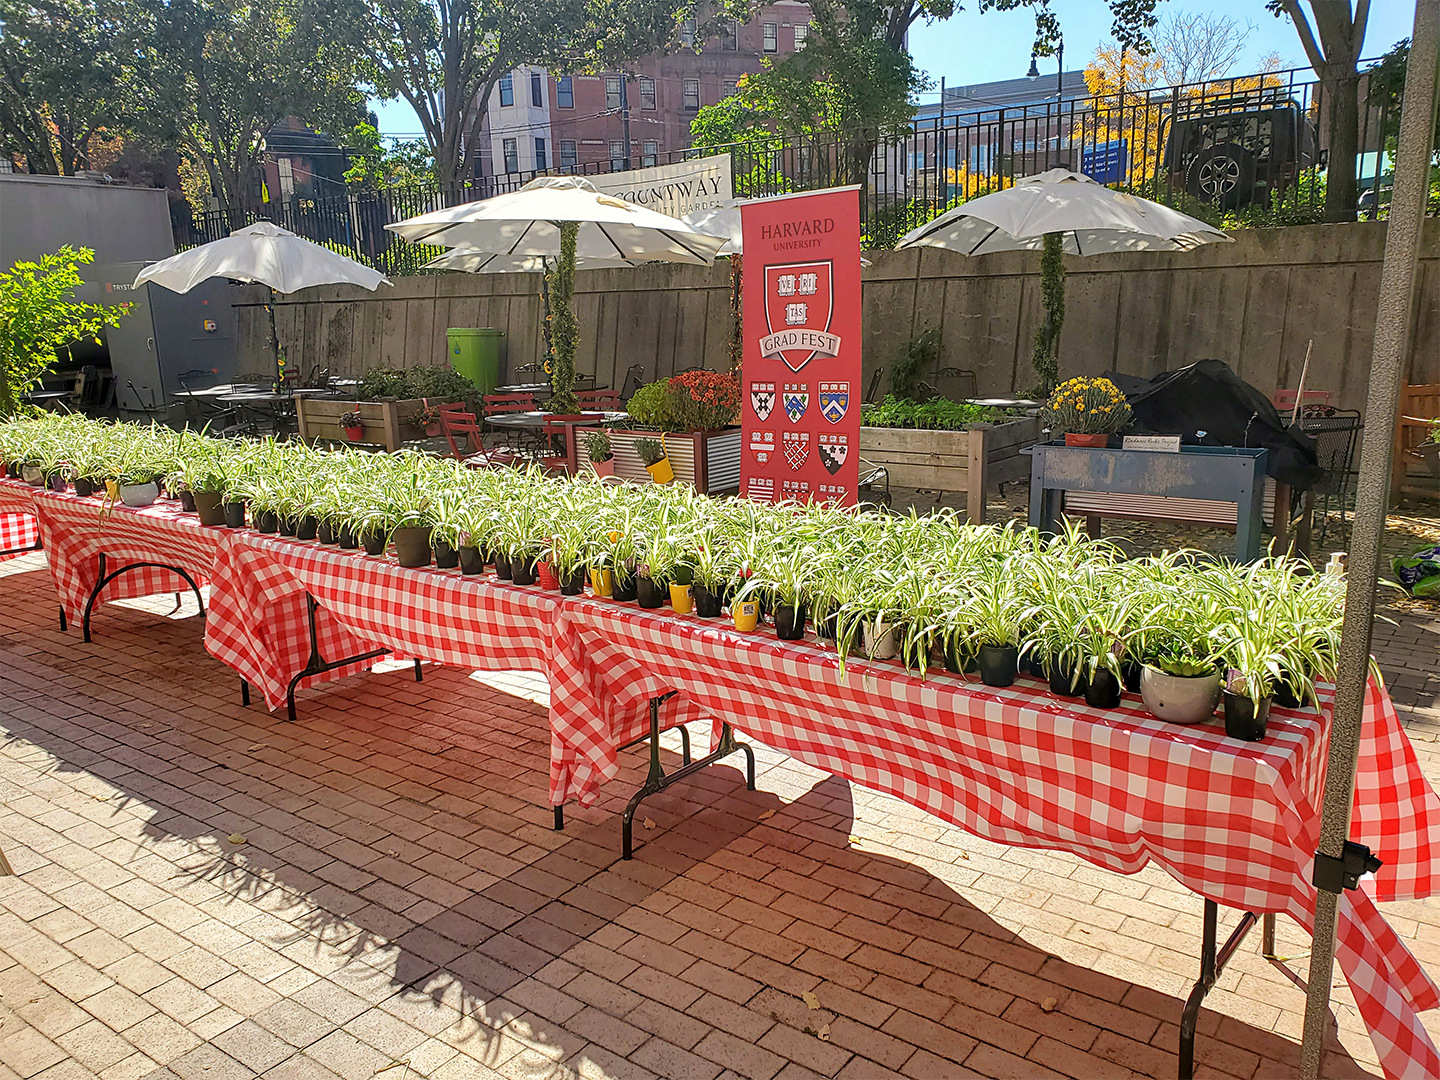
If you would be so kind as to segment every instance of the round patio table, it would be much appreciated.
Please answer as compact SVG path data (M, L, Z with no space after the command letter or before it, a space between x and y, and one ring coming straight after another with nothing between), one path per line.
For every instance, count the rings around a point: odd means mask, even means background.
M578 471L578 456L574 429L578 427L588 427L620 421L628 417L628 413L621 411L592 412L559 416L541 411L528 411L490 415L484 418L485 424L498 428L510 428L520 430L544 430L548 422L563 425L566 445L566 469L572 475Z
M1019 409L1041 408L1045 403L1036 400L1025 398L996 397L966 399L968 403L984 407Z

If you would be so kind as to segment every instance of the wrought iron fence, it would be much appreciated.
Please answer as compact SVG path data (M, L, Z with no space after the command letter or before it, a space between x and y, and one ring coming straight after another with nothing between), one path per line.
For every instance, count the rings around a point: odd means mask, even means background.
M1012 185L1016 179L1055 167L1069 168L1224 226L1318 222L1324 201L1329 105L1309 68L1191 84L1049 100L1014 107L937 113L895 132L856 132L828 139L758 138L742 143L661 153L654 162L662 165L727 151L731 156L737 197L753 197L853 183L861 185L865 245L872 248L891 247L905 232L964 200ZM413 187L348 192L334 197L288 199L245 210L214 211L176 227L177 248L211 241L255 220L267 219L393 274L416 273L442 249L407 244L383 226L423 212L516 190L538 175L608 173L615 162L601 161L557 169L479 177L453 188ZM1383 212L1390 163L1385 147L1398 122L1398 105L1361 79L1358 166L1362 217Z

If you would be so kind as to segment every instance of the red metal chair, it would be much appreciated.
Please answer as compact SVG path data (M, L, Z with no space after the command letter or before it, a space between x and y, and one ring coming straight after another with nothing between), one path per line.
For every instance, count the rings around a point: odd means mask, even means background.
M469 466L477 468L496 467L514 465L518 459L515 455L484 447L483 435L478 418L472 413L465 410L463 402L439 405L439 416L441 425L453 456ZM470 445L464 452L456 439L466 439Z
M549 473L569 473L569 460L567 454L558 450L556 442L557 437L563 439L569 434L568 427L564 422L546 419L544 423L544 447L534 460Z
M624 411L620 393L612 390L604 391L577 391L576 396L579 403L581 412L615 412Z

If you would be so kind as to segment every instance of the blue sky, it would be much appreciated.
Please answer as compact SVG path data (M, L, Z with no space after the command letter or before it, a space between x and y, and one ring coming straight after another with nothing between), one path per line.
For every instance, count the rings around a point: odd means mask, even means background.
M962 0L966 8L949 20L930 26L917 25L911 33L911 48L917 62L935 84L927 100L938 100L938 84L942 75L951 86L1018 77L1026 74L1033 35L1034 17L1027 11L977 13L977 0ZM1306 67L1304 54L1290 21L1268 15L1263 0L1213 0L1205 4L1170 1L1160 5L1161 11L1204 9L1256 24L1237 74L1253 71L1261 56L1276 51L1285 67ZM1081 69L1101 42L1109 38L1111 18L1105 0L1052 0L1066 39L1066 69ZM1410 35L1414 14L1414 0L1373 0L1364 50L1365 57L1379 56L1400 39ZM417 137L420 128L412 110L402 101L371 103L378 113L382 135ZM1054 60L1041 61L1041 72L1054 72Z

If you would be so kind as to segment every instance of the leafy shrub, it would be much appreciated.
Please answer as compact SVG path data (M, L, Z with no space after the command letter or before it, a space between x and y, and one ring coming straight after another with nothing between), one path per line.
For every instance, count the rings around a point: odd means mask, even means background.
M638 455L646 466L653 466L666 457L663 445L659 440L647 439L642 439L635 440L634 447Z
M862 425L873 427L937 430L964 430L974 423L995 421L1004 417L1003 410L938 398L922 403L898 399L893 395L887 395L880 404L863 403L861 409Z
M675 430L684 431L713 431L733 424L738 416L741 405L741 391L739 381L734 375L701 370L675 375L668 380L671 411Z
M359 382L356 393L358 400L374 401L386 398L408 399L421 398L434 398L442 401L473 398L479 390L471 380L448 367L376 368L366 372Z
M590 461L599 463L609 460L613 455L610 435L602 430L585 434L585 443L587 455Z
M672 403L667 380L661 380L640 386L631 397L627 406L627 411L637 427L651 428L664 431L671 430L675 421Z
M900 349L892 364L890 382L891 393L898 399L916 399L921 375L937 369L940 353L939 335L937 330L931 328L922 331Z

